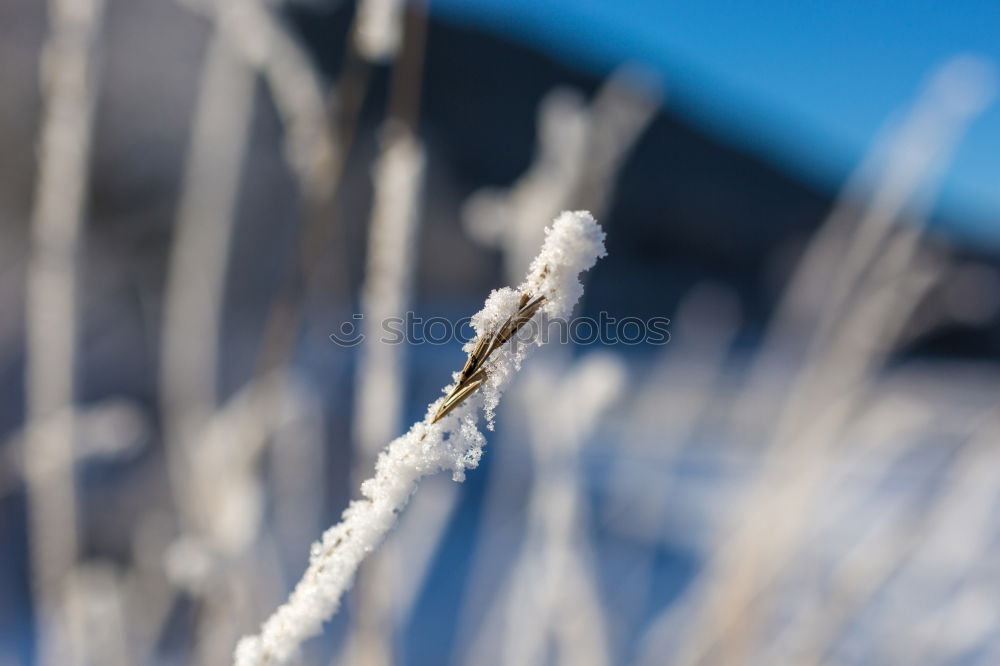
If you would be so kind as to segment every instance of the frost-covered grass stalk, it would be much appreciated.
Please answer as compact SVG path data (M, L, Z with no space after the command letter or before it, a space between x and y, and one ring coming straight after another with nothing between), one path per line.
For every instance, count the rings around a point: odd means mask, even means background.
M361 485L362 498L351 503L338 524L329 529L311 550L309 567L287 601L263 624L260 634L244 638L236 648L235 661L239 666L282 663L293 657L304 640L321 632L322 623L335 613L344 592L348 589L362 560L380 544L415 490L421 477L450 469L455 482L464 480L465 470L477 466L486 440L477 427L479 409L484 408L490 429L503 390L533 346L541 343L536 330L525 328L532 315L541 310L550 317L568 317L584 290L577 276L591 267L604 252L604 233L588 212L563 212L547 230L542 250L532 263L525 281L516 289L506 288L492 291L483 309L471 319L478 338L467 345L469 360L442 397L430 405L423 420L388 445L378 458L374 476ZM531 334L509 343L512 334L527 330Z

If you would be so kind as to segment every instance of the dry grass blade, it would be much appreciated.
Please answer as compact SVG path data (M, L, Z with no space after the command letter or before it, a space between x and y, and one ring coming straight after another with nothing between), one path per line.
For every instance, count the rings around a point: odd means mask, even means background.
M452 411L477 390L488 379L485 364L493 353L511 339L537 312L547 299L544 295L532 299L530 294L524 293L521 297L518 311L512 315L494 332L481 336L470 353L460 374L458 382L441 405L431 423L435 423Z
M476 376L465 383L457 387L448 397L436 413L432 423L435 423L453 410L480 387L486 378L485 373L479 371Z

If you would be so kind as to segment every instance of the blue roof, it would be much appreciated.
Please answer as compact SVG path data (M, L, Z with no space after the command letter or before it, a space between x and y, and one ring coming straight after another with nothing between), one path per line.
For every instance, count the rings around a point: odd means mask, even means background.
M986 0L931 2L924 0L751 1L701 0L680 3L667 0L431 0L432 11L447 18L485 25L588 68L602 71L626 61L639 61L663 75L670 106L704 126L808 178L829 184L837 182L858 162L887 118L914 98L927 74L950 56L970 52L1000 63L1000 4ZM942 208L958 220L959 231L1000 239L1000 105L995 103L974 123L955 156L943 188Z

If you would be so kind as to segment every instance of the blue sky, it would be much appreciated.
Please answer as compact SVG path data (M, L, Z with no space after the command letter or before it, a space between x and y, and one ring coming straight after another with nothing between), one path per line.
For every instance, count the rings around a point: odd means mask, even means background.
M495 28L585 66L604 69L626 60L638 60L661 72L668 90L669 105L711 129L819 182L837 182L858 160L888 116L913 98L928 72L951 55L974 52L1000 64L1000 1L979 0L930 2L923 0L747 0L743 1L697 0L681 3L664 0L431 0L432 9L442 15ZM942 204L966 221L960 232L1000 239L1000 103L995 102L973 125L957 153L945 183Z

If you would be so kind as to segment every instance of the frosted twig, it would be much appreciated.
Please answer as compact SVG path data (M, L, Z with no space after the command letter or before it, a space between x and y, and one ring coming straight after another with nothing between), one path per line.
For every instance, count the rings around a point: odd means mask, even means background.
M330 528L312 548L309 567L288 600L263 624L260 634L244 638L236 649L235 662L240 666L287 662L304 640L319 633L323 622L335 613L345 590L349 587L362 560L380 544L424 476L450 469L456 482L464 479L465 471L478 465L485 439L477 427L479 407L484 408L490 428L501 393L526 356L531 344L541 344L537 329L526 327L531 318L523 319L525 308L541 299L540 309L552 317L567 317L583 292L578 276L604 254L604 234L588 212L564 212L554 221L525 281L516 290L507 288L493 291L482 310L471 319L478 338L465 347L470 356L463 371L454 375L455 383L446 388L448 396L431 403L423 420L389 445L378 458L374 477L361 484L362 499L355 501L345 510L341 522ZM515 332L528 330L515 344L505 344ZM473 374L477 385L467 391Z
M31 228L31 252L27 270L26 337L26 373L27 429L25 463L34 601L40 664L73 664L73 649L66 645L61 614L67 578L77 556L78 545L74 470L74 377L76 334L76 276L80 237L84 219L93 120L95 115L97 60L95 52L104 2L100 0L50 0L49 5L50 34L44 48L42 63L44 108L39 145L39 166Z

